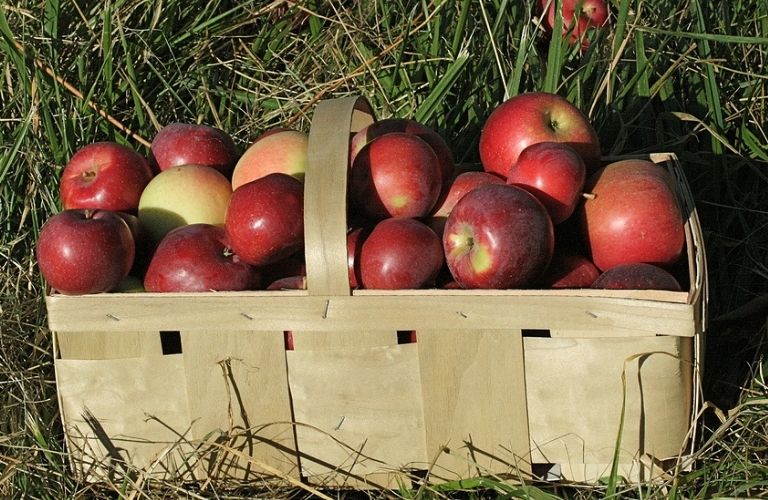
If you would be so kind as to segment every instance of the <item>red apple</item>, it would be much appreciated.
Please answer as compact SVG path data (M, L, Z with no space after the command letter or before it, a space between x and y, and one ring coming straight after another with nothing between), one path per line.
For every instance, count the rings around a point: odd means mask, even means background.
M298 251L282 259L265 266L259 268L262 278L262 282L268 284L281 279L296 276L306 276L306 269L304 252Z
M138 212L139 222L148 235L155 246L170 230L183 225L197 223L204 223L223 226L227 207L232 193L230 181L220 172L211 167L196 165L185 165L185 166L169 168L156 175L145 188L140 199Z
M539 282L543 288L553 288L557 289L570 288L589 288L601 274L595 265L588 259L584 256L571 250L560 248L556 248L551 262L544 274Z
M144 157L129 147L113 142L97 142L82 147L72 156L64 168L60 182L60 198L64 209L100 209L135 213L138 207L140 197L143 190L153 176L152 170Z
M582 158L569 144L554 142L542 142L530 145L521 151L517 161L510 170L507 179L507 183L519 185L534 194L548 210L554 224L559 224L571 216L581 198L586 178L586 168Z
M84 209L70 209L51 216L41 228L36 248L36 253L39 269L51 288L63 294L72 295L106 292L114 288L128 275L133 263L135 252L135 245L131 231L124 219L112 211Z
M554 249L554 228L546 209L532 194L522 188L510 185L488 184L478 187L466 194L455 206L446 222L442 240L448 266L455 280L464 288L489 288L500 289L521 287L527 285L540 276L549 264Z
M295 275L285 277L272 281L265 289L269 291L294 290L306 290L306 275Z
M602 273L592 285L591 287L597 289L620 289L649 290L661 290L682 291L681 286L675 277L668 271L660 267L646 263L631 263L616 266Z
M362 281L360 275L360 255L363 243L367 237L370 231L368 228L359 227L351 230L347 233L347 245L348 267L348 272L350 287L353 289L359 288Z
M368 289L417 289L432 285L444 262L444 258L439 238L430 228L420 221L410 218L396 217L383 220L377 223L363 243L360 253L360 275L362 287Z
M230 135L222 130L214 127L202 124L180 123L172 123L162 128L153 138L150 149L150 163L156 171L163 171L173 167L188 165L198 165L211 167L222 173L225 177L230 178L233 169L239 157L236 147Z
M669 172L661 166L646 160L624 160L609 164L591 176L584 189L593 195L581 205L580 214L585 240L592 260L600 270L605 271L620 264L640 262L652 263L663 267L672 265L679 259L685 242L684 221L675 193L674 180Z
M363 147L375 138L388 133L397 132L412 134L424 140L434 151L438 159L442 178L445 183L452 178L455 166L451 149L441 135L431 128L413 119L401 118L387 118L375 122L362 129L352 136L350 148L350 165L352 165L356 156Z
M497 106L486 121L481 132L479 146L480 158L485 170L502 176L506 178L510 169L517 161L519 155L529 145L540 142L563 142L574 148L584 160L588 170L597 168L600 157L600 146L597 134L589 120L578 108L559 95L545 92L531 92L517 95Z
M281 127L276 127L265 132L256 139L246 150L237 162L232 173L232 186L234 190L242 185L272 173L282 173L290 175L303 182L308 158L308 137L306 133Z
M144 287L149 292L188 292L248 290L258 286L260 279L258 271L243 261L229 250L224 229L210 224L199 223L179 227L168 233L157 248L148 267L144 281Z
M262 266L279 261L300 250L303 246L304 230L303 207L304 185L294 177L281 173L272 173L243 185L233 192L226 214L225 227L232 249L243 261L256 266Z
M466 193L479 186L488 183L501 184L505 183L504 179L494 174L482 171L466 171L457 175L443 191L435 206L431 214L426 221L429 226L434 230L440 238L443 233L443 229L448 216L455 205Z
M390 217L412 217L416 218L426 216L433 208L440 194L442 180L437 158L433 150L426 142L415 135L395 132L379 136L363 147L355 158L350 173L350 181L349 192L352 208L358 210L368 217L375 219Z
M604 0L562 0L563 35L569 34L569 42L573 44L580 39L585 44L585 36L588 30L593 27L600 27L607 23L608 15L608 9ZM547 29L552 32L555 24L555 0L539 0L539 9Z

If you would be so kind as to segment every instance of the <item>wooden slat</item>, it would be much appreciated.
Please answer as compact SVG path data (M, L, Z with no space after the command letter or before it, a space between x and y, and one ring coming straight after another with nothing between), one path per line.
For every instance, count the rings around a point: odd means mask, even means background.
M278 295L198 294L194 299L182 294L150 294L110 295L48 297L49 327L55 331L95 331L119 333L140 330L207 330L219 328L231 331L273 330L318 331L406 330L433 329L438 330L523 329L588 330L605 332L606 336L670 335L675 336L693 336L697 329L693 305L644 300L592 297L517 295L455 295L435 296L418 294L408 295L375 295L336 297L322 297L302 295Z
M253 480L268 473L258 464L265 464L288 476L298 477L299 473L287 381L287 374L282 331L266 332L231 332L219 330L208 332L182 332L182 346L190 415L193 422L192 435L200 440L213 433L211 439L217 439L220 445L205 456L204 465L207 475ZM236 451L228 454L228 448Z
M294 347L297 350L314 350L355 349L365 347L372 347L391 346L397 344L397 335L396 331L390 330L360 330L358 331L332 331L320 332L314 331L292 332L293 337Z
M57 356L64 359L77 360L99 360L158 356L163 355L159 331L123 331L116 335L99 331L67 331L65 332L56 332L55 339L57 350Z

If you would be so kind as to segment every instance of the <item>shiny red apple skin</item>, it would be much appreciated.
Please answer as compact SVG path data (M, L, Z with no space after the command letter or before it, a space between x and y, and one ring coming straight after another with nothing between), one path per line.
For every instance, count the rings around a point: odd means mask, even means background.
M466 193L479 186L488 183L501 184L505 183L504 179L494 174L482 171L467 171L459 174L453 179L443 191L434 208L431 214L425 221L436 233L441 238L444 226L448 216L455 205Z
M526 147L539 142L563 142L574 148L584 160L588 172L597 168L600 158L600 144L598 135L587 116L565 98L556 94L544 92L531 92L517 95L503 102L494 109L486 121L481 131L479 146L480 157L484 170L491 172L506 178L510 169L517 161L520 154Z
M214 168L230 179L235 165L239 158L239 154L232 138L228 133L218 128L204 124L182 123L171 123L160 129L152 140L150 151L150 165L157 171L163 171L174 167L194 164Z
M590 288L595 281L601 274L595 265L586 257L574 251L561 248L556 248L549 266L542 277L539 281L541 288L564 289Z
M260 283L260 277L256 268L247 264L229 251L225 231L220 227L204 223L197 223L179 227L169 232L159 244L148 267L144 280L144 287L149 292L190 292L247 290L257 288Z
M443 137L433 129L413 119L393 117L379 120L365 127L352 136L350 147L350 164L352 164L355 157L364 146L375 138L388 133L396 132L413 134L425 141L433 150L437 156L443 182L447 182L454 177L455 164L452 151Z
M600 27L606 24L608 19L608 8L604 0L562 0L563 35L570 33L569 42L573 45L579 40L585 41L584 38L588 30L594 27ZM545 27L551 32L554 28L555 22L555 0L539 0L539 11L542 15Z
M520 288L533 283L547 268L554 251L554 227L545 207L529 192L519 187L505 184L485 184L467 193L455 206L446 222L442 240L449 270L461 287L497 289Z
M377 137L362 148L355 158L350 171L349 190L351 209L359 212L370 219L377 220L388 217L410 217L417 218L427 216L436 203L442 189L442 178L436 154L426 142L413 134L394 132Z
M360 256L362 248L362 244L370 233L370 229L366 227L358 227L352 229L348 232L346 241L347 245L347 253L348 273L350 288L355 289L360 287L362 282L360 275Z
M602 272L621 264L644 262L666 267L671 266L681 257L685 240L684 221L674 188L674 180L669 172L661 166L646 160L623 160L608 165L591 176L584 190L592 195L579 208L584 237L591 259Z
M619 289L642 290L659 290L682 291L680 284L674 276L668 271L658 266L645 263L630 263L616 266L602 273L592 285L591 287L597 289Z
M272 173L243 185L236 189L231 196L225 218L225 228L228 235L231 248L243 261L256 266L264 266L281 260L302 249L304 240L303 183L290 175L282 173Z
M63 209L98 209L136 213L142 191L152 178L153 173L146 159L130 147L113 142L106 141L88 144L77 150L64 167L60 181L59 192Z
M415 219L403 217L396 217L382 220L374 226L362 245L359 261L360 274L362 289L416 289L432 286L444 262L444 257L439 238L427 225Z
M547 209L554 224L558 224L566 220L572 215L581 199L586 178L586 167L580 155L570 146L564 143L552 142L543 142L530 145L521 152L516 163L510 169L507 179L508 184L520 185L537 197Z
M83 209L68 209L49 217L41 229L36 248L36 255L39 269L51 288L60 293L67 295L91 294L109 291L118 285L128 274L132 266L135 254L135 244L130 228L124 219L112 211Z

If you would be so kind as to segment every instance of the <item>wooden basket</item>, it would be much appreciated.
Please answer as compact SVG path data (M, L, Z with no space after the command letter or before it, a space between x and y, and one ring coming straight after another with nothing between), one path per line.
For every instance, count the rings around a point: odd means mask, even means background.
M365 99L349 97L319 102L312 121L305 186L305 228L307 290L155 294L49 295L46 299L50 328L54 335L57 389L70 457L78 476L97 481L127 470L145 477L173 476L193 480L266 480L360 487L391 487L418 480L439 482L482 475L522 478L545 469L548 477L591 482L607 473L617 452L624 477L646 479L662 473L665 460L688 454L699 401L703 334L706 315L706 268L699 222L682 170L673 154L651 155L650 160L664 164L676 177L686 220L689 290L682 292L586 290L450 290L350 291L346 257L346 196L348 141L352 133L375 119ZM398 343L398 332L417 331L417 342ZM285 351L284 331L292 331L295 350Z

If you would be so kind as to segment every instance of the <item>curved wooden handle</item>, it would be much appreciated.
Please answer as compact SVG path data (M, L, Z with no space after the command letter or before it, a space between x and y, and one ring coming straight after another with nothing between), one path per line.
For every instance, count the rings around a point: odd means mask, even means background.
M305 231L305 251L308 294L313 295L350 295L347 262L346 237L347 230L346 199L350 134L358 131L375 120L374 115L368 102L360 96L352 96L321 101L316 107L309 132L308 161L305 178L304 205Z

